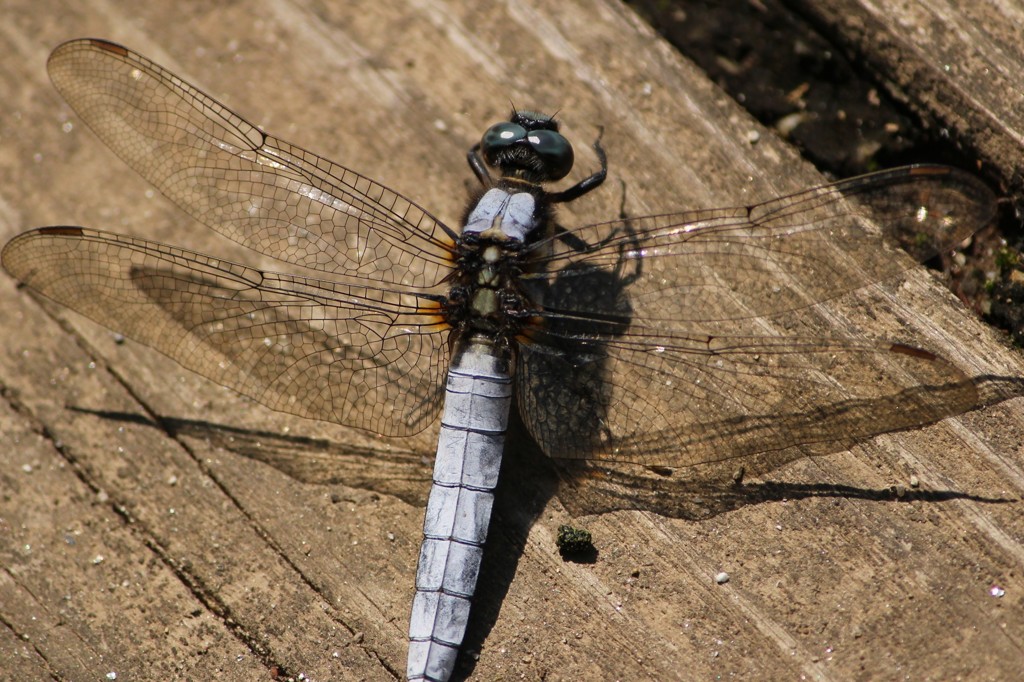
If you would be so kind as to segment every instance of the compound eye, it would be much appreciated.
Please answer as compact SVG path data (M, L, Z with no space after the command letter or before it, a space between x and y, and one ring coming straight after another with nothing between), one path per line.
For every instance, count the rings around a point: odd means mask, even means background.
M574 153L571 145L566 138L559 133L551 130L537 130L527 133L527 140L531 148L544 162L550 180L557 180L566 176L572 168L574 161Z
M481 148L485 161L493 167L499 154L527 136L527 132L525 128L518 124L506 121L493 125L484 133L481 143Z

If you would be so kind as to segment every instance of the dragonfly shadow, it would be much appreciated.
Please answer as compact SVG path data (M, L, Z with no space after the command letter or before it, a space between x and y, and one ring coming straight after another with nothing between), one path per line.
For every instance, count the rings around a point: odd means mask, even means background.
M574 517L623 510L650 512L672 518L702 520L752 504L817 497L837 497L887 502L968 500L997 504L1016 500L980 496L952 490L874 489L846 485L771 481L737 482L736 470L759 476L800 458L842 451L877 434L893 430L889 428L839 442L816 443L752 457L740 456L711 465L677 471L627 464L548 458L536 443L517 414L513 413L475 602L454 680L469 677L475 665L473 654L481 649L497 621L522 557L530 530L553 497L557 497ZM355 446L326 439L234 427L203 420L160 417L154 419L135 413L69 407L73 411L115 421L159 428L171 436L199 438L238 455L264 463L301 482L322 485L340 484L398 497L411 504L425 505L431 470L429 458L409 448ZM941 418L1024 395L1024 380L1012 377L979 376L970 380L975 399L969 404L953 401L943 415L930 414L928 420L905 424L904 429L924 426ZM876 399L871 405L855 401L834 408L834 414L815 414L816 418L842 419L844 413L875 412L889 408ZM746 428L757 431L761 418L752 417ZM943 391L932 389L935 405ZM947 386L953 396L964 394ZM743 431L734 422L733 433Z
M571 513L581 516L625 510L650 511L666 517L696 520L713 517L751 504L816 497L841 497L882 501L921 501L938 502L960 499L1001 504L1015 500L980 496L949 490L908 490L902 493L891 488L871 489L835 484L723 481L708 481L696 476L679 479L665 471L640 468L636 471L610 467L603 468L601 477L593 476L593 465L586 467L576 462L550 460L520 427L509 432L510 455L502 471L532 482L529 487L513 482L499 486L495 512L499 520L492 530L507 537L491 537L495 547L523 548L527 534L552 497L558 497ZM70 410L108 420L158 428L175 438L186 436L207 440L214 446L269 465L299 482L323 485L343 485L390 495L417 506L425 505L431 465L416 453L387 450L359 449L329 440L233 427L201 420L161 417L155 420L139 414L68 406ZM619 485L635 491L632 499L617 499L610 491ZM605 497L592 496L597 488L605 490ZM485 555L484 566L490 565Z
M429 490L432 462L421 453L399 447L370 447L341 443L327 439L234 427L208 421L159 416L154 419L136 413L98 410L69 406L73 411L119 422L139 424L159 429L174 438L188 437L206 440L213 446L268 465L303 483L323 485L341 484L393 496L415 506L425 506Z
M714 425L711 430L720 438L721 460L681 469L625 463L574 460L552 461L560 480L558 498L574 516L624 510L651 511L665 517L694 520L704 519L754 503L822 495L884 500L894 499L892 489L873 490L821 484L739 483L744 475L763 476L794 461L843 452L878 435L924 427L942 419L1024 395L1024 378L982 375L939 386L917 386L884 398L849 400L830 405L827 410L752 416ZM803 433L810 435L827 432L813 429L816 422L830 423L827 433L835 433L834 424L843 424L844 438L808 438L793 445L779 435L777 449L747 455L745 449L754 437L770 444L775 434ZM913 495L901 499L933 501L964 499L987 502L1005 502L1001 498L984 498L954 491L913 491Z
M816 442L752 456L725 457L719 462L681 469L623 463L548 458L530 436L518 415L513 416L495 504L498 525L494 524L483 566L494 563L486 558L499 553L518 556L530 528L552 497L556 497L574 517L627 510L651 512L670 518L701 520L752 504L805 497L830 496L889 501L896 499L891 488L873 489L818 483L737 482L737 473L761 477L795 460L844 451L881 433L922 427L944 418L1024 395L1024 378L983 375L970 379L976 399L969 404L950 402L944 414L917 415L929 417L893 430L889 421L879 420L875 431L864 426L856 436L840 441ZM370 447L320 438L235 427L209 421L160 416L153 419L140 414L69 406L70 410L117 422L138 424L160 429L175 438L191 437L270 466L299 482L322 485L343 485L397 497L412 505L425 506L433 463L426 454L399 446ZM1004 502L1009 500L976 496L956 491L912 490L898 500L944 501L959 498L985 502ZM881 412L900 400L853 401L815 418L844 419L844 413ZM751 417L746 428L755 431L770 417ZM795 419L799 415L772 415L771 420ZM943 390L932 390L933 397L942 396ZM734 434L742 430L731 424Z
M705 519L749 505L817 497L832 497L897 503L915 501L939 503L957 499L993 504L1013 503L1017 499L984 496L958 491L860 487L840 484L802 483L771 481L743 482L732 475L751 458L732 459L728 469L721 467L714 473L731 472L721 480L708 480L699 470L684 478L657 468L619 466L572 460L556 460L548 458L529 435L519 416L514 417L510 428L479 583L455 679L467 679L475 666L474 653L482 648L499 617L524 552L530 530L554 496L558 498L572 515L581 516L624 510L651 512L667 517L694 520ZM972 381L980 401L974 408L1024 395L1024 380L1004 377L978 377ZM814 456L792 448L785 452L763 457L749 471L763 473L803 457ZM815 454L841 451L856 443L845 442L828 447L815 443Z

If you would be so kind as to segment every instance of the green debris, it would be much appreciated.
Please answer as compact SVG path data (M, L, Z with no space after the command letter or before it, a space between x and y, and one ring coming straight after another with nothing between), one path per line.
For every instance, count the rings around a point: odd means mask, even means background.
M560 525L558 529L556 544L562 557L565 558L573 558L596 553L591 533L587 530L575 528L569 525Z

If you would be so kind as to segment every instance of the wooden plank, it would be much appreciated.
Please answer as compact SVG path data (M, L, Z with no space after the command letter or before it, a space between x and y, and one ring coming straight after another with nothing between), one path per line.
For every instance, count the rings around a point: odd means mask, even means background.
M5 673L12 679L108 679L107 674L132 674L139 678L162 679L203 676L216 677L228 670L235 675L258 675L262 667L216 615L183 583L174 561L155 561L160 549L152 546L152 536L125 522L125 510L115 510L106 492L91 488L98 478L78 468L74 456L78 443L57 443L44 421L39 423L17 396L7 392L0 419L5 442L4 513L6 532L4 567L0 583L7 633L18 635L18 649L5 648ZM88 361L77 347L62 360L82 367ZM6 662L37 665L36 673L16 672ZM55 326L51 320L35 318L45 329L32 328L37 334ZM179 651L178 656L167 656L169 646Z
M989 174L995 175L1016 195L1022 182L1018 168L1024 133L1019 78L1024 59L1019 33L1024 19L1019 3L1003 0L981 3L963 3L952 0L920 0L898 4L856 0L830 0L810 2L797 1L789 3L813 19L839 43L858 57L857 62L877 74L879 81L920 116L975 156Z
M117 670L120 679L249 679L279 672L319 679L395 679L404 671L405 635L422 511L400 497L343 486L303 484L253 459L282 446L316 459L318 445L356 442L378 450L396 445L268 412L68 313L35 303L7 279L0 287L3 326L0 372L7 408L0 416L5 483L0 512L12 541L0 544L7 580L0 613L8 631L35 642L34 655L72 680ZM95 34L128 44L202 87L274 133L374 176L455 223L473 180L465 167L464 150L513 103L543 110L559 110L579 155L578 179L597 163L586 145L602 126L614 181L561 216L567 225L617 215L623 180L630 214L746 202L822 181L616 3L526 2L463 7L459 2L314 4L268 0L243 6L144 8L132 3L87 1L71 9L45 1L13 4L0 34L8 59L0 76L0 94L13 113L0 122L0 240L43 224L80 224L134 234L259 264L252 256L195 225L130 173L76 120L45 80L44 57L62 39ZM480 679L674 679L728 675L746 678L1004 677L1019 667L1023 522L1017 504L986 504L953 495L946 501L883 502L855 494L833 497L802 494L689 521L625 511L586 519L601 552L593 565L565 564L552 540L569 513L520 482L502 494L468 644L480 654L472 673ZM993 498L1019 498L1023 490L1021 401L1009 401L914 432L877 438L846 453L797 463L772 477L783 484L845 484L870 493L917 475L928 489ZM1020 376L1022 364L921 271L901 283L836 303L807 323L815 330L916 340L976 374ZM76 522L103 530L94 546L111 578L97 580L92 549L48 553L26 565L16 550L26 544L53 548ZM80 617L59 619L65 583L90 599ZM52 509L72 495L77 511L28 524L19 509ZM1002 600L987 595L992 583L1008 589ZM733 576L724 586L712 579L722 569ZM31 625L41 602L48 620Z

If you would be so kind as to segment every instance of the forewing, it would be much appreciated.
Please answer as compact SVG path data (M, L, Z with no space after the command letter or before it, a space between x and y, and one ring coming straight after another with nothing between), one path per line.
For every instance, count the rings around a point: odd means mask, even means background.
M329 273L340 273L386 283L430 287L441 281L450 270L451 237L446 228L410 200L365 177L303 149L266 134L211 98L141 55L121 46L93 38L62 43L50 56L47 68L56 87L78 114L117 155L194 218L231 239L275 259Z
M657 330L692 330L697 322L704 333L732 333L738 319L769 318L784 312L798 310L901 273L914 263L889 247L899 244L921 262L958 244L992 220L997 204L990 190L974 176L945 166L911 166L865 175L747 207L702 210L630 219L583 227L570 233L590 249L567 246L559 235L533 247L539 252L550 248L551 253L539 259L549 272L563 278L562 289L571 289L570 273L585 279L594 271L614 273L626 288L634 324ZM586 303L576 304L568 291L557 303L567 308L551 311L587 315L605 313ZM587 289L591 284L584 280L578 289Z
M2 254L3 266L16 278L37 292L139 342L155 348L187 368L275 410L364 429L389 437L417 434L433 422L441 404L443 379L447 365L447 335L433 299L415 291L324 281L259 270L154 242L77 227L54 227L28 231L6 244Z
M933 354L900 344L851 339L786 336L784 315L902 272L913 262L886 245L885 234L912 244L921 259L964 239L991 219L997 202L987 188L967 174L939 167L909 167L856 178L753 206L641 218L574 230L575 241L559 236L540 246L552 252L539 260L550 269L528 281L540 321L523 335L519 364L519 404L528 428L549 455L675 467L723 462L760 453L812 454L844 447L875 434L918 426L964 410L977 401L974 385L960 370Z

